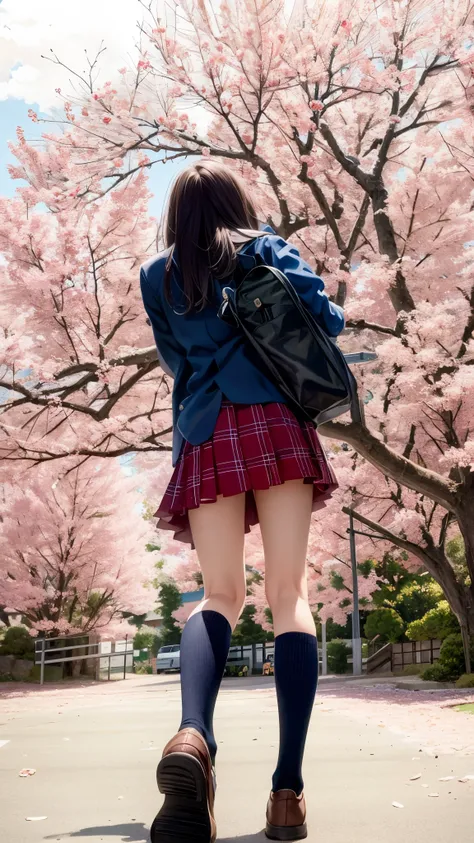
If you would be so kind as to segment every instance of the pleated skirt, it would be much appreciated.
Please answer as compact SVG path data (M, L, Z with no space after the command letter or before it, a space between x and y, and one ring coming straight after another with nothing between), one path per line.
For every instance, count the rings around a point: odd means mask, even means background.
M313 512L323 506L337 487L337 481L325 453L316 430L309 422L299 421L285 403L238 405L225 401L222 406L213 435L208 441L194 446L185 441L181 454L163 498L155 514L158 520L158 529L174 530L176 540L192 544L188 513L193 509L216 501L218 497L246 493L245 532L258 523L258 513L253 492L280 485L288 481L300 479L313 486Z

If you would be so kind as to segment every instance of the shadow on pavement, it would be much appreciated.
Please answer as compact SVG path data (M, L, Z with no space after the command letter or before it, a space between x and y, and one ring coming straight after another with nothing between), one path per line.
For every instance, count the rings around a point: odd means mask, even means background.
M49 840L67 840L77 838L99 837L101 839L112 837L121 841L121 843L148 843L149 839L149 829L142 823L128 823L117 825L112 825L92 827L81 829L77 831L49 835L42 839Z
M77 831L49 835L42 839L49 840L58 840L62 841L77 838L99 837L103 840L110 836L118 839L123 843L148 843L149 839L149 829L142 823L129 823L127 824L100 826L81 829ZM219 843L264 843L267 839L263 830L254 834L239 836L235 837L219 838Z
M264 840L267 843L268 839L263 831L253 834L229 838L218 838L219 843L263 843Z

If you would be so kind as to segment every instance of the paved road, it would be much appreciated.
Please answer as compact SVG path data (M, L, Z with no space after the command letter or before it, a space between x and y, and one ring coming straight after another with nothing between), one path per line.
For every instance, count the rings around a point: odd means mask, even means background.
M179 709L179 686L176 677L138 677L110 686L94 686L57 691L33 692L25 697L9 699L0 694L0 791L1 795L0 840L4 843L35 843L82 840L86 843L137 843L148 840L148 827L161 801L154 784L154 773L162 745L176 729ZM474 796L474 755L459 753L434 756L426 746L422 752L412 733L411 741L381 726L379 704L354 699L354 710L359 706L356 720L332 695L330 682L318 701L309 738L305 769L310 843L445 843L449 838L459 843L472 839ZM220 842L263 843L264 811L277 750L277 716L272 681L225 680L216 715L216 731L219 743L217 817ZM21 767L37 768L36 776L19 779ZM471 728L474 715L448 714L462 719ZM26 816L47 816L45 820L26 822ZM441 776L456 776L450 782L439 782ZM457 779L472 774L473 779L462 783ZM404 805L404 809L392 807L393 800ZM409 782L415 774L421 774L420 780ZM444 728L441 717L435 731Z

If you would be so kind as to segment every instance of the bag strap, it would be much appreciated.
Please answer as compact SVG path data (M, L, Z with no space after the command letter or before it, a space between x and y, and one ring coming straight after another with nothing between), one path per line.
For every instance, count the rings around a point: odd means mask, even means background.
M234 325L239 327L242 332L246 337L248 342L259 350L252 337L243 324L240 319L235 306L235 294L236 290L250 270L244 269L240 261L238 261L233 277L233 287L227 286L223 288L224 301L219 310L219 316L225 320L225 315L226 311L231 314ZM348 379L348 387L351 398L351 407L350 409L351 421L364 424L363 411L358 393L356 380L349 368L348 364L344 361L346 367ZM255 266L266 265L261 256L257 254L253 256L255 262ZM269 360L265 363L274 376L278 376L278 373ZM343 354L335 342L338 353L343 357ZM291 394L286 396L291 400ZM280 385L281 391L284 391Z

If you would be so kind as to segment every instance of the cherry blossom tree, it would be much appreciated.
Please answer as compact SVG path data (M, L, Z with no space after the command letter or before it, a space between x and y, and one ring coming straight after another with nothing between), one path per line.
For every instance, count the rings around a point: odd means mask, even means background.
M134 628L121 617L123 612L139 614L152 609L156 593L151 587L154 570L154 555L144 550L149 529L141 515L141 497L135 490L136 478L126 478L117 462L94 459L69 471L58 474L56 463L47 463L36 469L27 482L4 482L1 487L2 505L0 540L0 606L21 615L32 636L51 636L91 633L114 638L132 632Z
M347 330L341 341L345 349L377 348L378 362L357 374L366 417L360 422L343 418L325 426L323 433L350 449L337 454L344 506L389 545L404 549L440 582L467 638L474 634L473 355L474 302L472 245L474 152L473 137L473 5L471 0L352 0L299 2L290 21L282 0L224 0L219 4L174 0L145 4L136 61L121 67L115 79L96 85L96 61L85 76L70 69L75 89L65 96L62 134L48 132L41 152L19 136L12 176L28 182L19 192L20 212L6 219L1 239L8 263L4 271L14 288L20 276L38 291L52 273L44 273L42 242L53 244L58 225L69 232L61 262L86 226L109 230L99 219L119 204L125 228L126 259L117 244L117 265L135 303L132 275L144 253L154 248L146 214L144 168L159 167L171 160L215 157L235 168L250 184L262 216L281 234L292 239L325 280L329 294L347 310ZM167 384L159 370L149 331L136 320L126 326L127 349L119 353L126 334L116 313L104 333L98 326L90 256L88 271L81 269L79 287L87 291L93 305L77 306L79 337L92 320L95 339L71 359L66 328L52 368L50 354L32 383L28 348L36 350L36 322L29 322L22 304L0 351L5 373L0 383L11 396L4 409L2 430L4 458L40 461L68 456L162 450L167 447L165 413ZM455 533L462 535L469 578L460 582L445 549L448 538ZM56 267L53 307L68 297ZM29 413L29 437L19 419L19 411ZM118 286L114 301L118 308L127 288ZM48 215L32 211L40 200L48 207ZM84 248L72 247L71 263L84 254ZM105 368L111 384L99 384ZM55 410L43 410L54 396ZM64 65L63 59L52 54L49 60ZM108 267L108 250L100 266Z
M7 262L2 268L2 299L0 303L0 388L5 389L5 400L1 403L0 458L5 466L61 460L70 453L79 459L94 456L116 457L131 452L169 450L170 418L169 405L170 387L157 361L155 348L142 348L150 338L137 281L139 267L154 240L154 227L147 213L148 193L144 172L112 194L104 202L78 205L75 209L61 210L56 197L72 163L67 149L58 153L49 144L42 153L25 143L21 130L16 152L23 165L11 172L26 177L28 186L19 188L14 200L0 200L0 247ZM37 207L47 205L47 212Z

